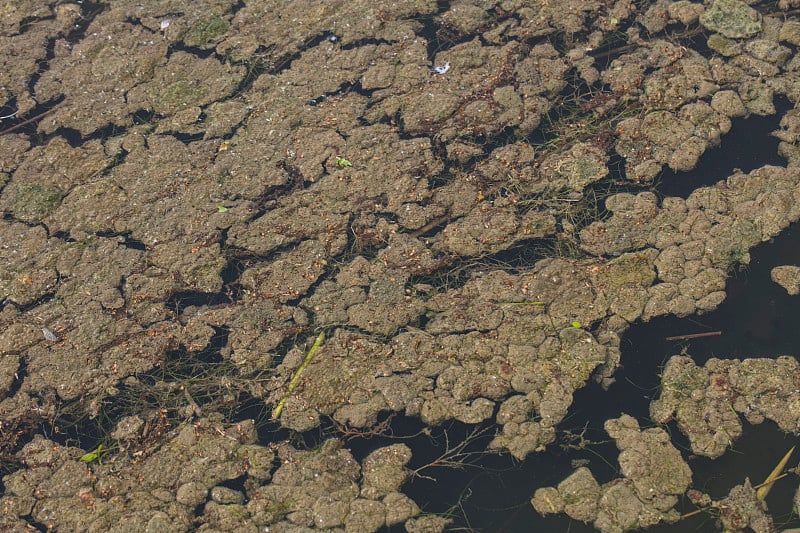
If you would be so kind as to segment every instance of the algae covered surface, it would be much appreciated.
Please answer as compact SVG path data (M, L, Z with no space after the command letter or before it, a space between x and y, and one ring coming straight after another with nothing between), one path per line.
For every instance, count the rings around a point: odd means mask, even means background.
M425 436L453 421L489 428L485 451L524 458L545 452L565 428L574 393L594 382L611 389L620 361L620 337L633 325L667 315L683 317L714 311L725 299L729 275L750 260L748 251L800 220L799 79L800 12L794 2L588 1L202 1L200 2L17 2L0 7L0 39L5 67L0 74L0 443L3 474L0 523L4 528L111 531L260 530L441 531L451 522L403 492L409 482L466 457L452 440L443 459L420 465L407 438L389 443L395 416L416 420ZM795 356L695 362L686 353L668 360L647 421L624 415L604 423L619 452L619 478L603 484L581 466L555 487L530 486L533 507L542 514L561 513L603 531L631 530L680 519L675 505L691 488L691 470L666 428L671 423L687 436L693 454L718 458L735 442L743 424L772 420L788 433L800 428L800 374ZM708 150L722 150L733 121L776 114L784 103L777 136L782 164L738 170L681 198L661 195L657 184L663 171L688 172ZM750 521L721 516L726 528L768 527L770 516L745 480L730 497L753 507ZM797 294L797 266L784 265L772 273L776 282ZM387 439L365 451L354 443L371 437Z

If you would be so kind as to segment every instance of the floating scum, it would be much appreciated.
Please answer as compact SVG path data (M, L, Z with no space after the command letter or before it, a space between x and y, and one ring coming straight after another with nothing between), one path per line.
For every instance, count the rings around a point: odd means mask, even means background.
M388 415L405 414L431 429L454 420L495 429L489 448L521 459L547 450L565 424L574 393L594 380L609 386L620 363L620 336L637 321L710 312L726 298L726 278L753 246L772 238L798 219L798 119L793 109L781 116L779 153L786 163L736 172L683 198L662 197L654 183L663 169L690 170L743 116L775 114L779 98L795 104L799 93L794 49L800 42L800 24L790 6L725 0L649 4L535 1L491 8L424 2L244 3L204 0L179 13L144 4L9 5L0 21L0 39L16 54L0 83L2 161L0 165L0 457L9 465L0 502L4 527L79 530L306 528L374 531L401 523L410 531L442 531L448 519L424 513L401 489L418 466L405 442L380 447L363 458L345 447L343 431L377 431ZM562 508L602 530L638 527L675 517L674 501L688 490L688 474L665 430L622 416L605 423L623 453L649 458L643 472L626 463L611 495L587 469L574 472L562 483L601 497L597 509ZM795 410L783 395L755 407L754 383L745 381L724 391L703 366L691 390L735 395L734 410L723 415L714 401L699 407L665 393L653 407L664 424L671 417L683 421L694 449L715 457L730 445L694 415L706 406L731 429L741 415L770 418L792 431ZM615 522L611 497L634 505L647 517L638 522ZM560 509L561 486L544 493L542 512ZM321 441L307 444L296 436L323 425ZM742 502L758 489L744 485L730 498ZM757 363L743 361L723 373L731 384L737 371ZM658 467L661 456L674 466L672 478Z

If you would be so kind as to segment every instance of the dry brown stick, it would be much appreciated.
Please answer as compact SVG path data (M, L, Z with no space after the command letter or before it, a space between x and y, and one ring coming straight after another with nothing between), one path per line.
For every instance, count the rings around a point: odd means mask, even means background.
M51 113L63 105L66 102L61 102L50 109L39 114L20 123L1 131L0 130L0 135L10 133L26 125L36 121L42 118Z
M691 517L706 511L709 510L711 506L709 506L705 507L699 508L687 513L680 516L681 521L682 520Z
M421 227L414 231L408 234L413 238L417 238L438 226L445 223L449 219L449 215L445 213L445 215L438 217Z
M722 331L713 331L710 332L691 334L673 336L665 337L665 340L669 341L678 340L684 340L698 338L713 336L720 336L722 333Z

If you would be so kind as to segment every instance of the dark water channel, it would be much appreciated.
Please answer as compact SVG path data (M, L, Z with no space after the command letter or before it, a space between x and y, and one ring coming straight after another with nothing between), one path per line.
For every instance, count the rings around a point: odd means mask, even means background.
M752 249L750 265L739 265L728 281L726 301L713 313L682 318L664 317L633 325L622 338L622 365L615 375L617 381L607 392L593 384L577 392L568 418L560 426L559 440L544 453L532 455L521 464L506 455L486 456L463 470L437 470L434 480L418 479L405 488L409 495L429 512L451 514L455 527L483 531L525 532L534 531L595 531L589 526L560 516L543 518L535 512L529 502L536 488L556 485L578 466L587 465L601 484L617 477L617 450L603 429L603 421L626 414L636 417L642 427L651 427L648 404L658 396L660 370L671 355L690 354L700 367L710 358L776 357L783 354L798 357L800 343L800 297L793 297L770 279L770 270L777 265L800 265L800 223L796 223L772 241ZM797 442L796 437L784 434L770 420L755 427L745 422L743 435L724 456L714 461L692 456L687 440L673 426L668 429L693 471L693 486L716 499L723 498L731 488L749 477L754 485L763 481L789 448ZM679 175L664 173L657 191L662 196L688 196L694 188L710 185L731 174L736 167L746 172L766 164L786 164L777 154L777 141L768 134L778 128L776 116L736 121L730 134L725 136L721 147L707 153L696 170ZM792 498L799 482L793 475L776 483L767 501L775 523L780 528L800 526L800 520L792 516ZM649 531L714 531L711 515L701 514L671 526L660 526ZM667 337L719 331L721 335L671 342ZM679 504L682 513L694 509L688 502ZM414 449L416 454L435 456L435 452ZM585 447L577 450L582 436ZM796 464L797 456L788 465Z

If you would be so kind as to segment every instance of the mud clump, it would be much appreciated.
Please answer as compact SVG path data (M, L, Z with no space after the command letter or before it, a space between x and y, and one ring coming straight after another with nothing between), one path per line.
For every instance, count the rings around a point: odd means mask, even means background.
M660 250L654 264L658 274L658 282L647 288L647 300L640 316L645 320L668 313L683 316L716 308L723 300L726 273L739 264L746 264L749 260L747 248L768 239L787 227L799 215L793 204L773 191L773 186L791 195L800 176L796 170L777 167L763 167L747 175L736 174L717 186L697 189L687 199L667 198L659 205L653 193L623 193L611 196L606 201L606 207L614 214L605 222L593 222L580 233L581 245L585 250L598 255L612 255L643 248ZM751 222L756 214L747 212L766 202L773 206L769 217L757 226Z
M691 472L678 450L671 444L669 435L660 428L641 430L636 420L624 414L621 418L606 421L606 430L620 450L619 463L623 477L600 486L587 468L581 467L557 486L538 489L530 502L538 512L544 514L562 512L574 519L593 524L599 531L608 532L642 529L662 522L674 522L681 516L673 508L691 481Z
M760 14L744 2L737 0L714 0L709 8L699 18L701 24L707 29L721 34L729 38L745 38L755 36L762 28Z
M771 279L785 289L789 295L795 295L800 294L800 268L793 265L784 265L772 269L771 274Z
M699 508L717 510L722 527L732 531L775 531L762 494L758 496L748 480L732 489L727 498L717 501L693 489L687 491L692 477L690 469L664 429L654 428L640 431L636 420L624 414L620 419L606 421L606 430L620 448L619 464L622 477L600 486L587 468L579 468L557 486L538 489L530 503L541 514L564 513L574 519L593 524L599 531L623 531L651 526L661 522L675 522L682 516L673 508L683 493ZM768 419L774 421L786 433L798 432L798 361L785 355L774 359L711 359L702 367L698 367L690 356L671 357L663 370L660 396L650 404L651 421L663 425L674 421L679 431L687 436L694 454L715 458L721 456L742 434L741 414L750 424L758 424Z
M731 490L728 496L716 505L720 510L720 522L726 530L735 531L751 530L758 533L768 533L776 530L772 519L762 498L758 497L757 492L751 485L748 479L744 484L738 485Z
M693 453L713 458L719 457L742 433L740 413L752 424L758 424L767 419L774 421L785 432L797 432L800 427L800 393L798 389L798 362L792 357L784 356L773 359L724 360L713 358L700 368L688 356L673 356L667 363L662 374L661 395L650 406L651 417L658 423L677 422L680 429L689 438Z

